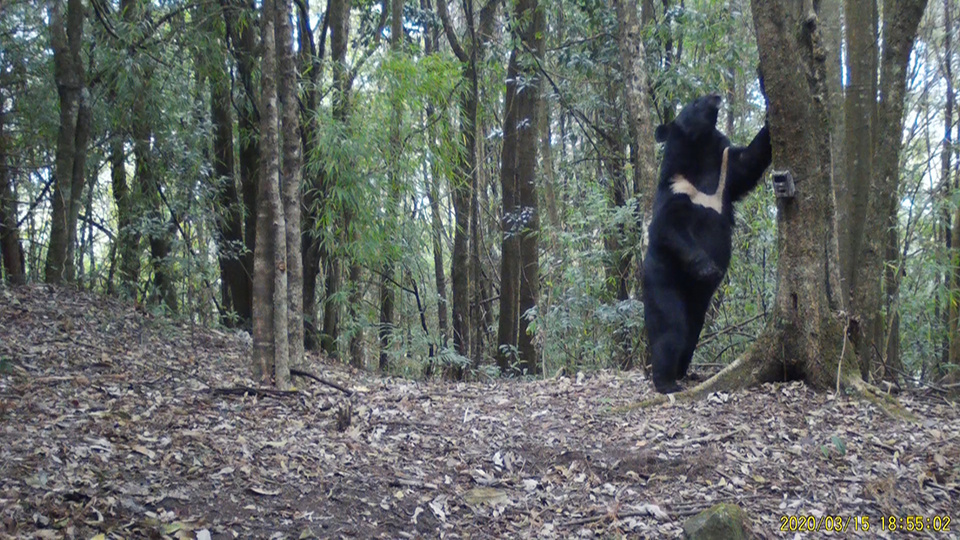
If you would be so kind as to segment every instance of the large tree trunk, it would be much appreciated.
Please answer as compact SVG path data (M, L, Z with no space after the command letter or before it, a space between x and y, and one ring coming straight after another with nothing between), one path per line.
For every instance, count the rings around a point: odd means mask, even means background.
M10 177L7 162L8 157L7 150L6 117L3 111L5 106L2 93L0 96L0 252L2 256L3 273L7 282L16 285L25 284L25 273L22 249L20 243L17 222L18 217L16 191Z
M47 7L52 46L54 53L54 74L59 96L60 108L60 123L54 171L50 237L45 268L45 280L49 283L72 282L75 274L72 257L76 238L76 226L85 178L85 164L90 124L90 102L81 55L83 40L84 13L82 0L68 0L65 22L62 12L62 0L48 0Z
M239 306L250 306L250 294L249 279L245 274L242 260L243 238L243 209L235 177L233 119L229 85L225 71L211 75L211 116L213 132L213 169L217 195L217 207L216 236L218 247L218 259L221 275L221 300L224 311L239 313ZM243 326L245 321L227 316L223 323L229 326Z
M773 311L762 334L745 354L714 377L685 393L685 397L698 397L717 390L727 390L768 381L801 378L817 389L834 388L839 382L857 391L869 389L861 378L856 354L846 346L845 324L838 315L840 304L838 282L838 248L834 228L834 194L831 179L831 150L828 121L826 76L817 16L804 0L779 1L753 0L751 4L756 28L761 69L765 78L774 168L790 170L796 182L796 198L778 200L778 288Z
M844 172L844 121L843 50L843 29L842 20L844 0L821 0L818 14L820 25L822 47L825 55L826 84L828 89L831 147L833 155L831 169L837 206L836 212L837 216L838 230L843 230L842 225L846 223L847 208L842 204L846 199L846 184Z
M877 63L876 0L863 0L854 2L845 2L845 23L847 42L847 69L849 81L846 92L844 108L844 148L846 177L839 180L845 183L844 199L841 203L845 210L846 222L839 223L841 267L843 298L858 321L859 331L852 333L860 356L863 378L868 379L870 366L874 361L874 345L878 328L879 300L879 289L874 290L873 283L862 282L863 270L875 266L879 269L882 258L881 244L865 239L868 212L871 197L876 195L871 188L874 179L873 146L873 135L876 128Z
M618 45L624 78L624 97L627 109L633 161L633 185L635 194L640 198L641 219L650 214L657 183L656 154L652 125L649 114L652 107L647 90L648 86L647 77L643 60L646 56L641 33L642 29L637 17L637 0L614 0L618 21Z
M289 354L286 372L277 376L278 380L289 380L289 367L301 365L304 355L303 276L301 245L301 177L302 167L299 95L297 67L294 55L291 0L278 0L276 36L277 52L279 60L279 97L282 107L282 149L283 157L280 183L285 229L284 233L286 245L286 301L287 335Z

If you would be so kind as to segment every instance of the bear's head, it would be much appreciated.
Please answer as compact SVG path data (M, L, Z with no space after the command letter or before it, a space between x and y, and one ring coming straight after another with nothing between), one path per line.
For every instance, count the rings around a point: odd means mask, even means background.
M672 133L682 136L685 140L692 141L699 140L715 131L722 98L717 94L711 94L699 98L685 106L674 120L668 124L657 126L655 136L657 142L666 142Z

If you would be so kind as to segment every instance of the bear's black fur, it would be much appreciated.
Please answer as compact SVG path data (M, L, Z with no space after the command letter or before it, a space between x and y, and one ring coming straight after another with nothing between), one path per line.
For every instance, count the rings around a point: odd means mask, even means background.
M681 390L676 381L686 376L713 293L721 282L730 263L734 220L733 204L754 189L771 161L771 147L768 129L765 125L747 147L733 147L725 135L716 129L721 98L716 94L699 98L685 107L674 121L656 128L656 141L666 142L649 233L649 245L644 263L643 288L645 321L652 360L653 382L658 392L671 393Z

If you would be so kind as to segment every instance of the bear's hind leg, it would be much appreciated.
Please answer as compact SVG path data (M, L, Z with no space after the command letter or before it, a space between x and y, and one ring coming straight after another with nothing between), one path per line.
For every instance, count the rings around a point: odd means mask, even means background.
M680 391L681 387L677 384L678 372L687 335L687 326L686 307L679 293L670 288L662 287L647 291L645 308L647 329L651 345L652 367L652 376L655 387L658 392L666 394Z
M705 303L693 304L688 307L688 331L685 342L685 346L679 362L677 378L682 379L687 378L692 381L699 380L699 377L693 376L687 377L689 368L701 333L704 322L707 307L709 307L709 300Z

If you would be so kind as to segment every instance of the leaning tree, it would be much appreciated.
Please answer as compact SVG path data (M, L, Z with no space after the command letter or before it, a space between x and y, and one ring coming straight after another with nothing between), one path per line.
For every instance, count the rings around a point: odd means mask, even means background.
M764 76L768 118L772 141L774 170L789 172L795 184L795 195L777 200L779 258L777 272L778 285L774 307L763 332L746 353L715 376L690 390L673 396L678 399L695 399L714 391L725 391L772 381L802 379L816 389L844 388L873 399L878 394L861 376L858 357L848 338L857 321L842 311L832 166L832 151L825 51L818 26L818 3L801 0L778 1L751 0L757 38L761 71ZM654 403L667 399L661 396Z

